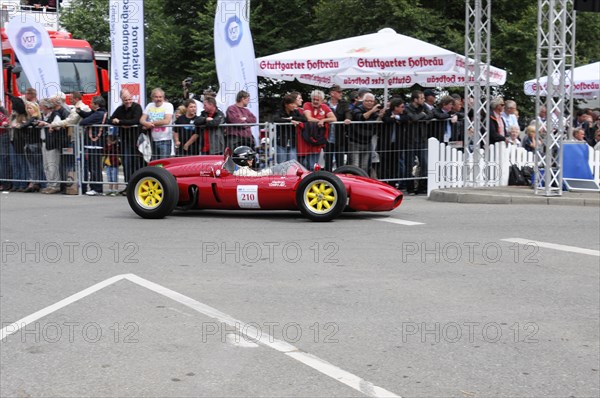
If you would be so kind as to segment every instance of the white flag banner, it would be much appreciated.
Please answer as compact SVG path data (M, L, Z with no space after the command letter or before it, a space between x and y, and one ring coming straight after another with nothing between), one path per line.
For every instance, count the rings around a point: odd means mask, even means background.
M111 99L109 108L111 113L120 105L120 90L127 89L131 94L134 101L145 107L145 75L144 52L144 33L143 0L110 0L109 17L111 44Z
M236 94L242 90L247 91L250 95L250 103L248 107L258 120L259 116L257 74L253 41L249 26L250 10L249 1L241 0L218 0L215 17L214 32L215 61L220 88L217 98L219 105L223 111L229 106L235 103ZM253 128L252 130L256 141L258 142L259 128Z
M32 87L36 89L38 94L38 98L50 98L60 91L60 82L59 71L53 45L46 29L30 15L23 14L13 17L7 26L6 31L10 43L13 48L23 70Z

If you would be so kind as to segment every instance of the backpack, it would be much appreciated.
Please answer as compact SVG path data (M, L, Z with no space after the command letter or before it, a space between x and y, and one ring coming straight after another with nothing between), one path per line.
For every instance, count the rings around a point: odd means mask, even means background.
M522 169L522 173L525 179L526 185L532 185L533 183L534 168L531 166L523 166Z
M301 127L301 137L309 144L315 146L320 146L324 145L328 142L327 140L328 126L327 124L321 127L319 127L317 122L305 122L303 127Z
M508 185L517 186L523 186L528 185L527 180L526 180L522 170L515 164L514 164L510 166L509 173L509 178Z

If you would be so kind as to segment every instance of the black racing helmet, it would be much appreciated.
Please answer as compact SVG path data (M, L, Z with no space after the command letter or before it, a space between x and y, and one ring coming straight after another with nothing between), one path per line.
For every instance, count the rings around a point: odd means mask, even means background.
M240 166L249 166L248 161L254 160L256 156L256 152L251 148L247 146L240 146L235 149L233 153L233 157L232 158L235 163Z

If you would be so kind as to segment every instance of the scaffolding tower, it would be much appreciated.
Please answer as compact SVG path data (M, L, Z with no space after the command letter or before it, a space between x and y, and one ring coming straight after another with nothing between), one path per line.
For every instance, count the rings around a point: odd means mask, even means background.
M465 158L471 152L470 147L472 142L472 159L464 173L465 186L475 187L488 185L489 179L488 168L483 165L479 148L483 147L486 154L489 150L489 117L480 118L481 115L489 115L490 86L489 81L490 59L491 15L491 0L466 0L465 63L466 67L464 105L465 115L464 148ZM472 111L473 117L469 117ZM472 97L473 103L469 102Z
M572 0L538 0L538 23L536 73L537 82L536 95L536 143L539 138L543 138L544 146L536 146L535 179L535 193L539 195L552 196L562 196L562 172L563 160L562 143L569 132L572 125L572 115L573 111L572 94L573 86L572 82L575 53L575 13ZM539 79L543 76L548 76L545 98L540 95L541 89ZM540 115L540 110L545 110L545 114Z

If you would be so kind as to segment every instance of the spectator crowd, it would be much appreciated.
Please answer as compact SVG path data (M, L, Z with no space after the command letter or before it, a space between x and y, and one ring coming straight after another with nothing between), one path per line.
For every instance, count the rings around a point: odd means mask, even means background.
M57 10L58 6L62 3L62 0L21 0L21 5L24 10L41 11L48 11L52 12Z
M0 189L21 192L41 192L46 194L69 193L69 181L75 179L76 162L74 157L76 129L81 132L84 157L82 169L84 180L90 183L83 189L87 195L116 195L119 191L119 171L122 166L124 183L129 181L133 173L150 160L178 156L224 154L225 148L252 147L267 157L273 150L277 163L296 159L309 169L322 160L327 171L348 165L414 194L426 190L423 184L413 183L427 176L427 138L434 137L444 143L463 142L465 119L473 115L465 115L463 98L459 95L442 95L431 89L413 91L408 100L400 96L392 96L386 103L380 103L368 87L350 92L346 99L340 86L335 85L327 91L313 90L305 103L300 92L291 92L282 96L280 105L270 119L274 124L275 134L264 135L260 145L256 145L252 129L258 124L257 117L249 110L250 94L244 91L238 93L234 104L223 110L218 107L215 92L206 89L201 97L190 95L184 80L184 102L175 109L161 88L152 89L150 103L143 109L124 88L120 94L121 103L110 116L103 97L94 97L89 106L83 103L81 93L71 93L67 106L66 95L59 93L51 98L38 99L36 91L30 87L21 98L11 97L12 113L0 112ZM543 137L546 133L547 117L551 117L553 127L565 122L558 114L547 115L546 109L541 108L537 120L525 126L520 119L516 102L498 97L490 99L489 142L523 147L528 151L544 151ZM578 111L570 130L574 140L583 141L600 150L600 114L599 110L583 109ZM150 152L142 154L140 143L149 142ZM468 146L472 151L475 145L470 131Z

